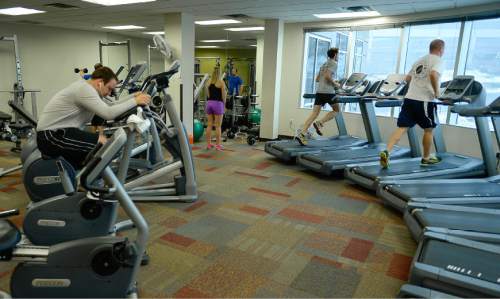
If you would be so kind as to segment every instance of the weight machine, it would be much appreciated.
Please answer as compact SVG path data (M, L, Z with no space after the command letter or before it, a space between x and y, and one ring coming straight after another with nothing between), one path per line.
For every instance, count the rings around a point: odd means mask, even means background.
M10 150L14 152L21 152L21 137L27 137L31 135L32 131L36 126L37 118L37 101L36 96L41 90L25 90L22 81L21 62L19 52L18 40L16 35L12 36L0 36L0 41L12 42L14 51L16 79L12 90L0 90L0 93L7 93L12 94L12 100L9 101L9 106L13 109L14 115L14 121L12 121L12 117L5 113L1 113L0 118L1 126L0 131L0 139L10 141L15 143L15 147ZM30 92L31 100L31 113L25 110L24 106L25 94ZM21 169L21 165L19 165L9 169L0 168L0 177L15 171Z

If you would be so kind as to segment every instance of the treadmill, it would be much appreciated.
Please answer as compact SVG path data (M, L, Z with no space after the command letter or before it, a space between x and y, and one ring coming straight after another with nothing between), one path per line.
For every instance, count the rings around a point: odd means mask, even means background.
M412 201L420 203L435 203L490 208L500 208L500 175L497 175L497 168L495 162L495 156L492 143L488 146L480 140L491 139L487 122L487 116L492 116L492 120L496 138L497 144L500 148L500 112L500 97L487 106L479 107L473 107L470 105L462 105L453 107L453 110L463 116L475 116L477 126L477 120L481 118L484 126L487 128L482 128L483 138L478 130L479 137L481 144L484 163L487 171L491 176L487 178L477 179L467 179L453 180L449 179L429 180L395 180L381 181L377 189L377 195L387 204L404 213L408 201Z
M359 99L364 124L370 138L370 143L366 145L338 150L330 150L317 153L299 155L296 162L305 168L328 176L344 169L347 165L379 160L379 152L386 149L386 144L382 142L373 105L374 101L381 100L382 107L391 107L400 106L408 87L405 80L405 75L397 74L391 74L379 85L374 95L370 94ZM419 152L420 148L415 146L410 148L395 146L391 156L394 159L420 156ZM418 142L416 136L416 131L412 127L408 132L409 139Z
M451 298L460 298L458 297L441 292L431 289L409 284L404 284L401 288L396 298Z
M466 206L419 203L409 201L407 209L404 214L404 220L414 240L418 242L427 231L433 231L450 234L472 240L497 244L500 245L500 210L492 208L481 208Z
M376 190L380 181L388 180L427 179L482 177L496 174L496 168L495 157L492 151L493 147L487 119L479 116L474 117L483 159L447 152L441 129L438 122L439 118L436 111L435 118L438 125L434 131L433 137L437 154L442 160L439 164L424 166L420 164L421 157L391 161L391 165L386 169L381 168L378 162L360 164L348 167L345 172L346 178L368 189ZM486 99L486 91L479 82L475 81L473 76L457 76L448 83L437 104L452 105L459 102L466 102L473 106L484 106ZM425 193L427 188L420 188ZM430 185L437 186L434 182Z
M300 145L296 140L291 140L269 141L265 143L265 152L285 162L292 162L300 154L316 152L327 149L338 149L350 146L359 146L367 143L367 140L354 136L348 135L343 116L341 110L335 117L339 135L331 137L312 140L308 140L308 144L305 146ZM341 85L341 89L336 93L336 97L339 103L344 103L357 102L358 98L368 92L371 86L370 82L364 78L368 75L361 73L354 73ZM314 98L315 94L305 94L304 98Z
M419 244L411 266L409 283L460 297L484 298L489 297L500 297L500 252L500 246L475 241L451 235L430 231L425 233Z

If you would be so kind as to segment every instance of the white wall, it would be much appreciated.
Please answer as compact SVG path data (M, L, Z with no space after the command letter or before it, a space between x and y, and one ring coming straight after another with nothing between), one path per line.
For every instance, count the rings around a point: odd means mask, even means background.
M279 127L277 134L291 136L295 133L291 128L299 128L308 116L311 110L299 108L300 104L304 53L304 28L341 27L363 25L387 24L426 19L445 16L460 15L481 11L487 11L493 9L498 9L490 5L458 10L453 10L388 18L376 18L364 21L350 22L289 23L285 24L283 51L283 64L281 80L281 91ZM459 153L476 156L480 156L480 150L474 129L443 125L443 130L448 150ZM349 113L344 113L348 132L353 135L360 136L365 136L363 125L360 115ZM383 140L387 140L389 136L396 127L396 119L385 117L377 117ZM326 128L325 135L337 134L337 130L333 121ZM401 145L408 145L407 139L403 139Z
M149 37L144 39L127 37L116 34L78 30L73 30L31 25L0 23L0 36L9 36L16 34L18 38L21 61L23 84L26 89L41 89L38 99L39 113L51 97L57 92L77 79L78 75L73 72L74 67L86 67L91 71L95 63L99 61L98 41L116 41L131 39L132 64L147 60L147 45L150 41ZM0 42L0 90L11 90L15 79L15 67L12 43ZM125 47L113 47L103 51L104 64L114 69L127 63L127 53ZM153 53L153 73L163 70L163 61L160 55ZM0 111L10 112L7 102L10 98L10 94L0 93Z

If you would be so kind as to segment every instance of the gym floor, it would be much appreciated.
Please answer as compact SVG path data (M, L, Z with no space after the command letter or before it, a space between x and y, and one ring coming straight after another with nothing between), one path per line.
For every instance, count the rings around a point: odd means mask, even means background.
M139 296L144 297L387 297L394 297L407 278L412 257L416 247L400 215L386 208L375 196L339 179L326 179L304 171L294 165L284 165L263 152L263 144L252 147L236 141L225 144L226 152L207 151L202 143L194 144L193 151L196 165L199 199L196 203L141 203L139 206L150 226L149 252L152 262L141 269L139 280ZM0 178L0 205L1 209L20 208L24 214L28 201L21 180L20 173ZM15 165L20 159L9 151L12 143L0 142L0 165ZM10 274L15 263L0 263L0 289L8 290ZM13 219L18 226L22 225L22 215Z

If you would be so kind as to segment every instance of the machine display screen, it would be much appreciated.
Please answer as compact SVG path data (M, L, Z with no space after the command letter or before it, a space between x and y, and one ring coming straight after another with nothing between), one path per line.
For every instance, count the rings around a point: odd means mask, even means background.
M359 73L354 73L356 74L352 74L345 83L345 86L348 87L352 87L358 85L360 81L362 81L366 76L366 75Z
M465 90L470 84L472 80L468 78L464 79L455 79L450 82L446 89L446 93L448 93L452 92L456 94L462 94Z

